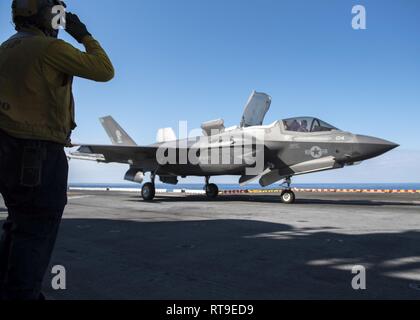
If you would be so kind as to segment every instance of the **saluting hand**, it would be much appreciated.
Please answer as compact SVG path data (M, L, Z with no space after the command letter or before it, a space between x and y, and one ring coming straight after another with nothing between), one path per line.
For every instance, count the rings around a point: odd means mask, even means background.
M87 29L86 25L83 23L81 21L77 15L70 12L69 11L66 15L66 32L68 33L75 39L80 43L82 43L84 37L88 36L92 36L91 35Z

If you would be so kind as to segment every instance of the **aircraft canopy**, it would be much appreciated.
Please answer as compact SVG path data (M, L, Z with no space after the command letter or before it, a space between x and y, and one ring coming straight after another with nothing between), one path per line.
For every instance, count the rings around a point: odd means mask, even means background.
M319 119L310 117L300 117L298 118L292 118L283 120L284 127L286 131L299 132L305 132L309 133L316 132L325 132L327 131L340 130L335 127Z
M270 108L272 99L268 94L253 91L245 107L244 113L242 117L240 128L255 126L261 126L263 123L265 117Z

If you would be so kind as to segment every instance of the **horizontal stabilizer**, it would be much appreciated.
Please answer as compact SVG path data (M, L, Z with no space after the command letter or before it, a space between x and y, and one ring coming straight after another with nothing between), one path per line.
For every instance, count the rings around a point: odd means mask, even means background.
M81 159L85 158L85 160L88 158L98 158L100 162L113 163L118 163L131 164L134 162L139 162L144 161L148 159L156 162L156 155L157 147L126 146L106 145L83 145L75 152L71 153L71 157Z
M69 160L80 160L98 162L105 162L105 159L103 155L99 154L88 154L78 153L68 154L67 156Z

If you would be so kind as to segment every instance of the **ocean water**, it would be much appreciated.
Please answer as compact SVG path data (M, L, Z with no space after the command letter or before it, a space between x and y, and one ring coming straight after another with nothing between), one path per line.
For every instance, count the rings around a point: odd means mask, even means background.
M386 190L390 189L407 190L420 190L420 183L384 183L380 184L370 183L371 184L361 183L338 184L330 183L325 184L319 183L321 184L292 184L292 187L299 188L344 189L369 189ZM72 188L127 188L134 189L136 188L141 189L141 185L132 183L114 184L93 184L86 183L80 184L74 183L69 185ZM237 184L218 184L219 190L261 189L274 189L279 187L279 185L274 185L266 188L262 188L260 185L256 184L247 185L246 187L241 187ZM203 190L203 184L179 184L175 186L162 184L158 184L155 186L159 189L164 189L171 190L178 189L199 190Z

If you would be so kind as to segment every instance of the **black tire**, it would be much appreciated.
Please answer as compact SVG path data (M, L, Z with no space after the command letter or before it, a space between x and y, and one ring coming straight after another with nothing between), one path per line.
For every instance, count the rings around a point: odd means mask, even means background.
M155 197L156 190L154 185L151 183L147 183L143 185L141 193L142 197L145 201L152 201Z
M287 204L293 204L295 202L296 198L295 193L293 191L289 190L284 190L281 195L281 199L282 203Z
M208 184L205 189L207 197L210 199L214 199L218 197L219 193L219 189L218 189L217 185L213 184Z

